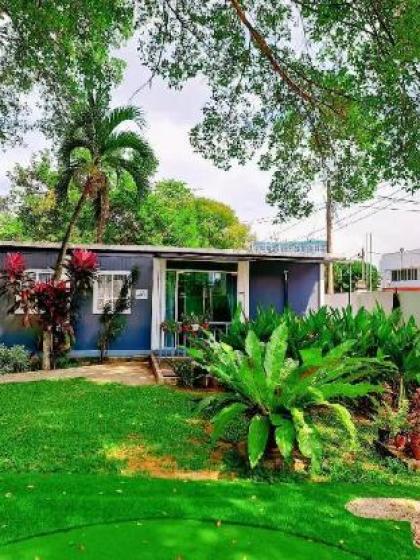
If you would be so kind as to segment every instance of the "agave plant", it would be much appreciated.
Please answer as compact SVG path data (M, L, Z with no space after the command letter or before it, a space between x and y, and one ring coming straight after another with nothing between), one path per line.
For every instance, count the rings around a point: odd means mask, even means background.
M202 403L202 409L208 406L217 411L213 419L213 440L221 437L229 424L240 416L245 416L249 422L248 435L248 455L250 464L253 469L262 458L270 442L274 441L286 463L290 463L296 447L305 458L310 459L312 471L320 470L322 454L322 442L313 421L315 414L328 409L333 412L347 431L351 442L355 440L356 430L348 409L337 400L351 399L382 391L380 386L361 380L383 363L376 360L365 360L346 357L352 348L353 342L346 342L324 355L319 347L304 349L301 353L301 363L286 357L288 341L288 327L283 322L273 332L267 343L261 342L253 330L248 331L245 342L245 352L235 350L224 342L218 342L212 337L209 342L211 353L204 353L198 349L190 349L192 357L199 362L228 389L227 393L207 399Z

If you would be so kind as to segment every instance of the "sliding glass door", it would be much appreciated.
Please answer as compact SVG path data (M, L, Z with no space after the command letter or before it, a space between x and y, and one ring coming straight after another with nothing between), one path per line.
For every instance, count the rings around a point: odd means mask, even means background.
M216 271L168 270L166 274L166 320L180 322L186 321L210 324L213 329L218 326L223 329L232 319L237 303L237 274L232 272ZM173 346L173 342L168 345Z

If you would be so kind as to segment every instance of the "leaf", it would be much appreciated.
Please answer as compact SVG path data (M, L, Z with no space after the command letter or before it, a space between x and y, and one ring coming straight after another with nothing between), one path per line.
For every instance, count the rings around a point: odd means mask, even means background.
M215 441L221 437L225 431L229 423L236 417L242 414L246 411L247 407L244 403L236 402L224 408L213 418L212 423L214 428L212 436L212 441Z
M281 454L288 463L292 456L296 435L294 424L291 420L283 418L281 422L276 424L277 426L275 433L275 440Z
M248 454L251 468L255 467L263 455L267 444L269 434L270 422L268 417L266 416L255 415L250 422L248 434Z
M264 365L267 381L272 388L276 386L279 380L282 367L283 367L287 348L288 332L287 324L282 323L273 332L266 346Z
M262 366L262 354L261 343L254 331L250 330L247 335L245 342L245 349L247 354L252 361L255 366L260 367Z
M311 469L316 472L320 469L322 453L322 450L320 442L314 430L305 420L303 412L297 408L293 408L291 411L294 424L296 431L296 438L298 443L299 449L303 456L311 460Z
M342 405L337 403L329 404L328 403L328 407L332 409L335 413L337 418L341 421L341 423L348 433L350 438L353 445L356 441L357 435L357 431L355 425L353 421L350 413L347 408Z
M320 392L321 392L326 400L328 400L334 397L342 397L355 398L364 396L370 393L378 393L383 392L383 388L381 386L368 383L357 383L353 384L344 382L334 382L319 387Z

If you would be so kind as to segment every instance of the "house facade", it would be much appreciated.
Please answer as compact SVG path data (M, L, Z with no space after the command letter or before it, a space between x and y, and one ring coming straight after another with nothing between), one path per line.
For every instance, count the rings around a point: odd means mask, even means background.
M420 249L407 250L401 250L396 252L383 254L380 261L381 286L383 290L389 290L401 292L420 291Z
M162 330L163 321L181 322L183 317L192 315L205 317L211 329L226 329L238 304L242 306L245 316L253 318L259 306L273 306L280 312L287 306L301 314L324 305L324 266L327 256L319 254L269 253L248 251L142 246L117 246L91 245L81 247L94 251L98 257L100 269L92 291L82 303L76 328L76 344L72 353L76 356L95 356L99 353L97 343L101 315L105 304L113 304L117 298L125 276L136 266L139 272L137 283L133 286L131 306L127 313L127 324L124 332L110 349L110 356L140 356L172 347L177 342ZM0 266L7 253L19 251L24 255L28 269L36 279L46 280L51 277L59 247L57 243L21 243L0 241ZM35 351L39 343L39 335L36 330L23 328L20 313L8 314L7 302L0 300L0 342L7 345L22 344Z

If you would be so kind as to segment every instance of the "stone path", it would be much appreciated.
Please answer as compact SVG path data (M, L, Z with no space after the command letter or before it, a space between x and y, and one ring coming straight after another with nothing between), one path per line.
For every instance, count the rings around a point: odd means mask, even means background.
M411 524L413 535L413 541L416 546L420 548L420 501L409 499L385 498L360 498L350 501L346 506L347 510L357 516L367 518L400 521L406 521Z
M48 372L39 371L15 374L10 374L0 375L0 384L7 383L17 383L38 381L45 380L54 380L76 378L85 378L92 382L101 383L117 383L134 386L155 384L156 380L151 367L148 361L111 361L105 364L83 366L65 369L59 369Z

